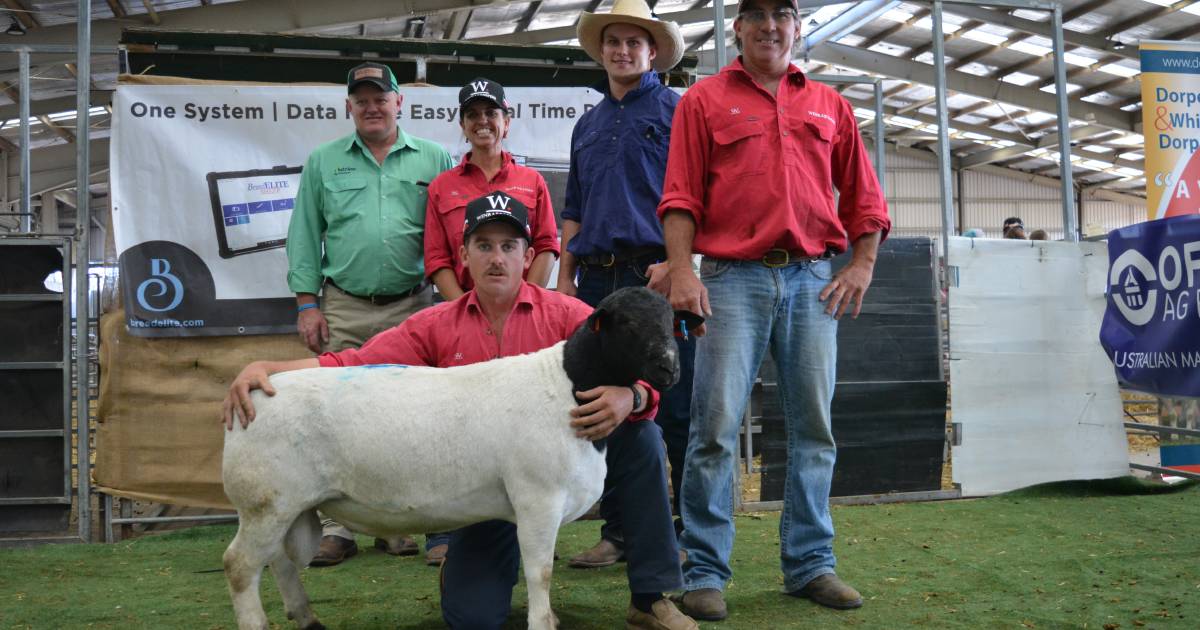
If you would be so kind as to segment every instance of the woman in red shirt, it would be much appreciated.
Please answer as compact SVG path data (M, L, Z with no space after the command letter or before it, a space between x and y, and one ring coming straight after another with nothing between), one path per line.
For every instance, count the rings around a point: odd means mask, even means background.
M546 182L536 170L516 164L511 154L503 150L502 144L512 121L502 85L485 78L478 78L465 85L459 92L460 126L471 148L458 165L440 175L429 185L424 242L425 272L446 301L456 299L473 286L461 257L466 203L494 191L501 191L519 200L530 210L529 224L535 258L526 275L528 281L545 288L559 250L557 227Z

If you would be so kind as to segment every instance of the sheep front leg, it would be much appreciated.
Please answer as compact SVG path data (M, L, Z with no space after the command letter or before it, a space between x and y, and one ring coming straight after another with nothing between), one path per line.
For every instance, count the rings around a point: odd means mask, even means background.
M543 496L533 504L524 507L516 506L517 534L528 590L528 627L532 630L554 630L557 626L557 620L550 606L550 585L553 569L553 557L558 530L563 518L563 497L550 498Z

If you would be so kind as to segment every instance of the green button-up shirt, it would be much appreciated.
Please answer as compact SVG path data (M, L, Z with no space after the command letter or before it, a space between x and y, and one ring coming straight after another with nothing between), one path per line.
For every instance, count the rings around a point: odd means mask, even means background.
M447 151L437 143L417 138L398 130L397 138L381 166L355 132L317 147L306 161L289 228L286 250L289 259L288 286L295 293L319 293L325 278L330 278L338 287L359 296L392 295L407 291L424 280L423 239L428 184L440 173L454 166Z

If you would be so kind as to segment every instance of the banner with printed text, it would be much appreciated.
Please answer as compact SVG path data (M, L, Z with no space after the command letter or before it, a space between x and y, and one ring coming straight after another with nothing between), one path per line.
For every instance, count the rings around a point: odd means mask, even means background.
M1200 212L1200 137L1200 42L1168 41L1142 41L1140 50L1145 168L1148 218L1152 220Z
M110 156L114 229L128 330L138 336L234 335L295 332L295 301L286 284L287 264L284 246L296 192L307 156L318 144L347 135L355 129L345 107L346 92L343 86L136 85L123 83L115 92ZM571 133L578 118L601 99L598 93L586 88L513 88L506 91L514 117L505 146L519 161L541 168L567 168ZM458 125L458 88L404 87L399 124L407 133L441 143L456 160L469 148Z
M1137 224L1108 233L1109 262L1107 305L1100 333L1100 341L1122 380L1132 388L1165 396L1200 397L1200 215L1190 214Z

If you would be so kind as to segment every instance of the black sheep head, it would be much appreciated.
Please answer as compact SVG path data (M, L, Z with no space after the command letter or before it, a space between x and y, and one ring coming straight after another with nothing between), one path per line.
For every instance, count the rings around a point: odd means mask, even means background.
M603 299L581 327L569 340L565 355L565 368L577 389L582 390L601 385L630 385L638 379L645 380L661 392L678 382L680 372L678 352L673 333L673 312L663 296L643 287L629 287L618 290Z

